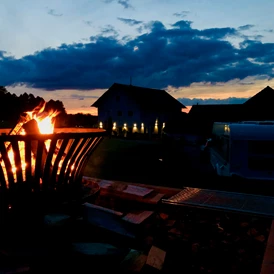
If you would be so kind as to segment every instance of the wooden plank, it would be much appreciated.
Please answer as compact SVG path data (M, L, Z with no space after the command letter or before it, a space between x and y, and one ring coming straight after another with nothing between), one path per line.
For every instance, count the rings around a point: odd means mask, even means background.
M150 266L159 270L162 270L166 254L167 253L163 250L155 246L152 246L150 250L148 255L146 264Z
M113 182L125 184L129 184L133 186L135 186L152 189L153 190L159 193L165 194L167 198L175 195L181 191L182 191L183 188L179 189L178 188L174 188L163 186L159 186L149 185L138 183L131 182L113 181ZM87 176L83 176L83 179L87 180L91 180L96 182L98 183L104 179L89 177ZM107 181L106 179L105 181Z
M142 269L146 263L147 259L147 256L140 251L132 249L124 259L121 263L120 268L123 274L124 273L138 273L142 271Z
M125 200L138 202L146 204L156 205L166 196L165 191L159 192L155 191L155 189L151 186L147 187L139 186L135 184L128 183L117 181L111 181L94 178L83 176L82 181L87 183L87 181L97 183L100 187L100 196L110 196L114 198L124 199ZM174 190L172 193L177 193L179 192Z
M91 209L102 211L106 213L107 213L118 216L118 217L122 217L124 214L121 212L113 210L108 208L93 204L87 202L83 204L85 205L84 206Z
M110 191L113 191L122 192L126 194L135 195L135 196L144 197L154 191L153 190L153 189L146 188L124 183L112 181L103 180L99 182L99 187L100 185L101 189L106 189Z
M159 193L163 194L167 197L171 197L171 196L175 195L181 191L182 191L183 188L180 189L176 188L169 187L163 186L158 186L150 185L149 184L149 189L150 188ZM132 183L129 184L136 185L137 185L141 187L145 187L148 186L148 185L142 184ZM167 182L166 182L167 184L169 183Z
M162 199L163 198L165 197L165 194L161 193L155 193L157 194L152 197L147 199L146 198L146 202L150 204L155 204L159 203Z
M127 222L134 224L140 224L144 222L146 220L151 216L153 215L154 211L143 211L139 212L131 212L125 215L122 219Z
M149 204L153 205L158 204L165 195L166 194L156 193L152 192L152 193L145 197L140 197L135 195L131 195L123 192L120 192L110 191L103 189L100 190L100 195L105 196L110 196L113 198L117 198L128 201L133 202L133 201L145 204Z
M134 239L136 235L132 233L129 229L125 227L125 223L122 221L121 217L124 213L106 208L92 204L88 203L84 203L83 207L84 205L83 220L92 225L121 235L129 238Z

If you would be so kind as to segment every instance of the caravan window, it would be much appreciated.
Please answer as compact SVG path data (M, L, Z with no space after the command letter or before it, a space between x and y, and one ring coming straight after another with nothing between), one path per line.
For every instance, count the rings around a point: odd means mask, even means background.
M250 156L248 159L248 168L252 170L269 171L273 171L274 169L274 158L268 158L258 157Z
M273 154L274 156L274 141L249 141L248 143L248 147L249 153L254 154Z
M248 167L251 169L256 170L273 171L274 169L274 141L249 141L248 144L248 153L249 151L248 160Z

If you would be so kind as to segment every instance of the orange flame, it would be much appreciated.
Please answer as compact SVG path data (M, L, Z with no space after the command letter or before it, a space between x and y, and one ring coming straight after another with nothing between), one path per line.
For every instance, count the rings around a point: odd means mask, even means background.
M46 103L44 103L41 108L37 111L36 107L33 111L29 112L25 112L29 115L30 119L34 119L37 121L40 133L43 134L50 134L54 132L54 119L59 113L59 111L54 111L46 112L45 109Z
M45 111L46 102L43 102L43 106L41 104L32 111L26 112L28 116L28 120L35 119L38 125L39 130L40 134L49 134L54 133L54 119L59 113L59 111L51 111L49 112ZM21 165L24 181L26 178L26 173L25 175L26 167L26 162L24 161L25 157L25 142L19 140L18 144L19 146L19 150L21 158ZM14 153L11 147L8 151L8 155L11 165L11 169L13 174L14 182L17 182L16 173L17 168L15 164ZM8 177L7 172L4 161L1 161L1 165L5 176L6 182L8 182ZM51 140L45 140L45 145L48 152ZM32 153L31 165L35 167L35 159ZM22 135L26 134L25 130L21 128L18 134ZM9 142L5 144L7 148L9 146Z

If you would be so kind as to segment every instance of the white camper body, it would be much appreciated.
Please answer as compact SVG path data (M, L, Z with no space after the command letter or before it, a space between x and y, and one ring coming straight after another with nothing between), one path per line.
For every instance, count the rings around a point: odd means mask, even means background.
M274 180L274 122L255 122L250 121L246 122L230 123L215 122L213 126L212 137L211 143L209 149L211 163L217 174L221 176L237 176L245 179L266 180Z

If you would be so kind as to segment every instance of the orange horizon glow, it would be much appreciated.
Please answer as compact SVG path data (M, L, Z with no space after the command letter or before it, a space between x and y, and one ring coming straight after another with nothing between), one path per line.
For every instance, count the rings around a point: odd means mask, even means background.
M91 107L89 108L72 108L69 110L66 109L68 115L69 114L89 114L94 116L98 116L98 112L97 108Z
M190 110L192 106L186 106L186 108L182 111L185 113L189 113Z
M242 80L236 79L223 83L217 83L213 84L204 82L194 83L186 87L180 87L176 88L171 86L164 88L168 93L176 99L184 98L193 99L218 99L222 100L230 97L241 98L250 98L256 94L267 86L274 87L274 80L264 79L256 79L256 77L248 77ZM88 114L96 116L98 115L97 109L90 106L108 89L78 90L55 90L50 92L46 92L42 90L30 88L22 86L18 86L14 87L8 87L8 92L14 93L18 96L26 92L44 98L45 101L54 100L62 101L66 110L67 114L76 114L80 113L84 114ZM192 106L188 106L183 112L189 112Z

